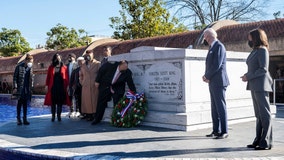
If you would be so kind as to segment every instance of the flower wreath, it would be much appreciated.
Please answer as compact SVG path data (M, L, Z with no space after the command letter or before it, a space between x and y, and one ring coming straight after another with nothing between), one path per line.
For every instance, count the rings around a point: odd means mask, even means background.
M147 101L144 93L136 94L132 93L134 92L128 91L125 96L122 98L120 100L115 106L112 113L111 118L111 123L113 126L120 127L125 127L127 128L136 126L141 123L142 119L143 120L147 113Z

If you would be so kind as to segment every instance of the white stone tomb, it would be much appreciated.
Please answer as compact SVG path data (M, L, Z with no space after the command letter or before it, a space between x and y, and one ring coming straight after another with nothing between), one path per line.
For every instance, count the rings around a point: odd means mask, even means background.
M129 67L133 73L133 78L138 92L145 92L148 102L149 111L142 125L144 125L188 131L212 126L210 106L210 98L208 84L202 81L205 69L205 59L207 54L207 50L169 48L155 47L139 47L132 50L128 53L113 56L108 59L111 61L127 60L129 63ZM226 95L228 122L230 124L242 121L251 120L254 118L254 114L250 92L246 90L246 83L242 82L240 77L247 71L246 59L249 53L227 51L227 68L230 84L227 88ZM104 118L105 121L110 121L112 109L112 101L106 110ZM271 107L273 113L275 113L275 107Z

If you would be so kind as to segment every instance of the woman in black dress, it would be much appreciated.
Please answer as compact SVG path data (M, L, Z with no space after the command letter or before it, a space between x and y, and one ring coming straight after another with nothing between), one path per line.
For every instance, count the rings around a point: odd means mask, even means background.
M50 105L51 107L52 119L52 123L55 119L55 113L57 110L57 117L58 121L62 121L61 120L62 105L66 104L69 105L71 104L67 93L67 88L69 81L68 76L68 72L67 67L63 64L61 60L61 56L59 54L55 54L52 59L52 64L49 66L46 81L46 85L48 88L47 94L46 95L44 104L46 105Z

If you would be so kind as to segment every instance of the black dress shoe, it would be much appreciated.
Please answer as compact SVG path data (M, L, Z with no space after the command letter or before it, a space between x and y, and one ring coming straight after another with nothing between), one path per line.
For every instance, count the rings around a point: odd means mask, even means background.
M52 122L56 121L55 120L55 116L53 115L51 119Z
M223 133L221 134L214 139L224 139L228 137L229 135L227 133Z
M17 125L22 125L22 121L17 121Z
M270 150L271 148L271 146L266 148L265 148L258 146L254 148L256 149L254 150Z
M214 132L211 133L205 136L208 137L215 137L220 135L220 133Z
M30 123L29 122L25 120L23 123L25 125L30 125Z
M256 148L257 146L253 144L249 144L248 146L247 144L247 148Z

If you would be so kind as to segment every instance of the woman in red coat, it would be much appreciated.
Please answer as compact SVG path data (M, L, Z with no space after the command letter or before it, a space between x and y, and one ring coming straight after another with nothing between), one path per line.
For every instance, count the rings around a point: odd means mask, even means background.
M52 117L51 121L54 122L55 118L55 113L57 110L57 117L58 121L62 121L61 120L62 105L66 105L70 106L71 104L67 91L67 87L69 83L68 71L66 66L62 63L60 54L55 54L52 59L52 64L49 66L47 75L46 80L47 93L45 97L44 105L48 105L52 107L51 108Z

